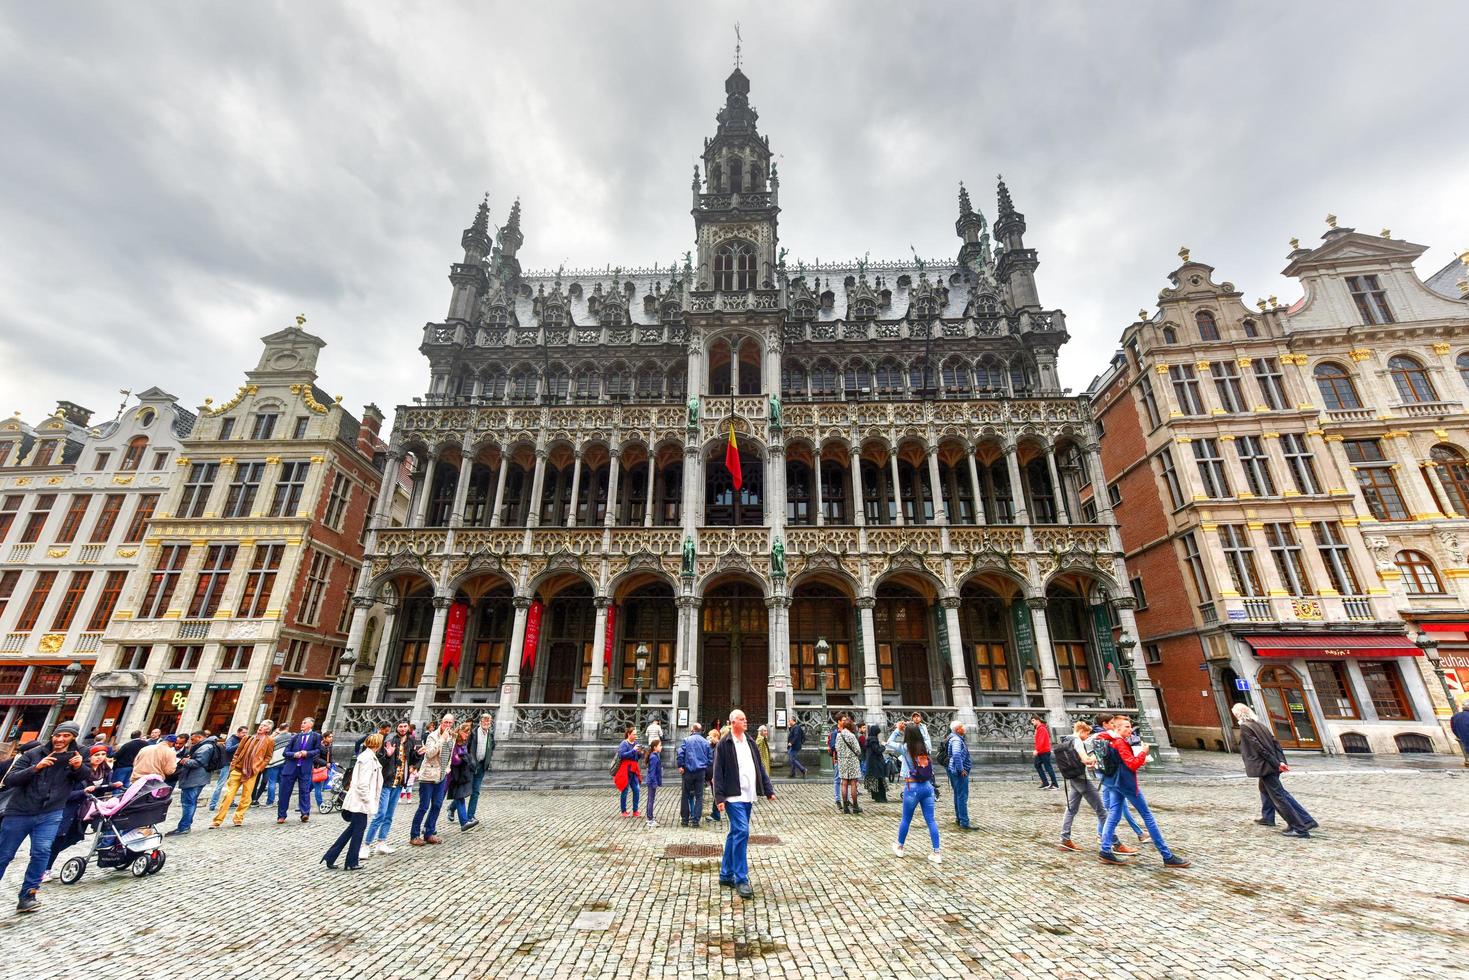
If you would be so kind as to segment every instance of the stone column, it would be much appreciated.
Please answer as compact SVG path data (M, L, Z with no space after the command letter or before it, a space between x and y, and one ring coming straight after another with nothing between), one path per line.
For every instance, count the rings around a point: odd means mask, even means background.
M691 536L695 534L702 521L704 500L703 487L702 453L699 446L699 434L697 429L692 428L687 432L684 450L682 521L685 536Z
M819 527L825 525L823 502L821 471L822 460L819 447L815 452L814 469L814 497L816 510L814 524Z
M609 472L608 503L603 526L610 528L617 524L619 502L618 498L621 469L621 449L614 447L609 450L610 455Z
M392 654L393 633L397 611L397 606L389 604L385 606L383 627L379 634L375 655L373 673L369 688L368 699L370 703L381 703L384 698L387 678L387 666Z
M1099 444L1093 443L1085 446L1084 459L1093 489L1092 499L1097 505L1099 521L1105 524L1115 524L1115 517L1107 488L1105 473L1101 459L1101 448Z
M391 523L391 513L399 472L404 455L400 449L393 448L385 456L383 472L372 516L372 529L389 527Z
M782 533L786 514L786 508L784 448L779 430L774 430L771 435L773 440L766 450L765 524L770 528L773 539Z
M495 721L497 738L502 740L510 737L514 727L516 707L520 692L520 665L524 647L526 624L531 597L517 596L512 599L515 611L512 627L510 647L508 651L499 705Z
M449 525L454 528L462 527L467 498L467 494L472 474L473 458L466 452L461 452L461 457Z
M669 735L676 725L680 696L686 696L690 722L698 720L698 697L699 693L697 671L700 599L688 593L692 585L691 579L684 579L684 593L677 597L678 616L675 687L673 693L673 713Z
M608 612L613 600L606 596L596 596L594 602L596 612L595 616L592 661L586 694L586 704L583 723L583 741L596 741L600 726L605 687L603 671L606 658L606 627Z
M362 662L366 652L361 649L367 621L371 609L375 604L374 596L364 591L360 591L351 598L353 610L345 649L352 652L358 663ZM350 681L341 700L345 702L351 699Z
M1025 490L1021 480L1021 474L1018 462L1018 447L1012 442L1004 447L1009 478L1011 486L1012 505L1016 525L1030 524L1030 516L1025 500Z
M929 474L930 490L934 506L935 520L939 526L947 525L949 521L940 474L937 456L938 450L936 446L930 446L927 451L927 462Z
M1420 469L1425 473L1432 488L1442 506L1437 508L1444 517L1453 518L1463 518L1467 515L1459 514L1455 505L1455 497L1447 492L1435 461L1431 457L1419 461Z
M536 462L531 493L531 499L526 522L528 528L539 527L546 463L548 456L548 450L543 447L537 447L535 451Z
M977 525L984 525L988 522L983 500L982 485L978 475L976 457L976 448L970 445L966 454L969 477L973 499L974 511Z
M413 707L413 718L420 723L420 731L431 720L429 712L437 691L436 682L448 611L453 601L451 596L437 595L432 600L435 609L423 672L418 685Z
M566 522L567 528L573 528L577 526L577 515L579 504L580 484L582 471L583 451L579 448L574 451L574 466L570 502Z
M883 706L883 691L879 674L873 610L875 606L875 598L871 596L860 596L854 602L857 609L863 650L864 684L864 699L868 724L885 724L886 718Z
M508 467L510 461L508 455L502 451L500 456L492 509L490 516L489 527L498 528L502 524L501 511L503 504L504 489L507 477Z
M905 519L903 511L902 491L900 479L896 448L890 444L889 452L890 484L890 490L896 514L895 525L901 527L905 525Z
M654 527L656 477L657 469L657 461L652 448L650 446L648 458L648 472L646 484L646 498L644 520L644 527Z
M973 692L969 683L959 616L960 596L942 596L938 602L945 617L948 639L948 648L946 652L950 660L952 676L951 687L951 703L957 708L957 718L967 729L972 728L978 723L974 708Z
M1044 447L1049 476L1052 484L1052 492L1057 514L1057 523L1061 523L1063 516L1068 523L1073 521L1070 505L1055 459L1055 445L1049 442ZM1105 497L1106 490L1103 486L1100 490Z
M1048 717L1048 723L1052 726L1062 726L1067 722L1064 697L1056 666L1046 613L1047 603L1045 597L1029 597L1025 600L1030 610L1035 641L1037 660L1041 676L1041 693Z
M427 516L436 460L430 457L421 464L416 481L419 496L415 499L412 526L417 527L426 527Z
M768 627L770 650L766 710L772 712L776 705L784 702L789 712L794 710L790 669L789 642L789 609L792 598L784 593L785 587L784 579L774 582L776 594L766 601L768 612ZM778 735L773 725L773 713L765 720L771 727L772 739Z
M861 468L860 446L855 443L848 443L848 458L853 498L853 523L859 527L865 526L865 504Z

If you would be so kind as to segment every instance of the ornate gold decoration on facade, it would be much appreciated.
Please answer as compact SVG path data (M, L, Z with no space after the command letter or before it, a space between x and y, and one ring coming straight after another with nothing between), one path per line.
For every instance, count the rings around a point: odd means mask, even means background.
M329 409L315 400L311 384L291 384L288 389L293 393L300 396L308 409L317 414L325 414Z
M59 548L52 548L47 550L48 557L60 559L66 556L69 550L68 546Z
M1333 213L1329 213L1325 220L1329 228L1333 229L1337 228L1338 217Z
M59 476L52 476L47 479L47 485L53 485L51 486L59 485L63 482L63 478Z
M1364 348L1355 348L1348 351L1348 356L1355 362L1361 362L1371 357L1371 350Z
M258 386L252 383L241 386L232 399L223 405L216 408L211 406L211 399L205 399L205 414L212 417L218 416L232 409L241 403L247 395L255 395L258 391Z
M278 465L281 461L281 457L277 456L267 456L264 461L270 465Z
M63 647L65 640L65 633L50 633L41 637L38 644L38 652L50 654L59 652Z
M134 475L128 475L116 474L113 478L113 483L117 485L128 485L132 483L134 479Z
M312 464L319 464L325 461L325 457L320 455L315 455L309 458Z
M1451 349L1451 345L1446 342L1437 342L1432 345L1434 352L1442 356L1449 353Z
M137 554L137 549L119 549L116 553L119 558L128 559L135 557Z
M1188 263L1190 260L1190 249L1186 246L1182 246L1177 254L1183 263Z
M1391 234L1390 229L1386 228L1382 228L1380 233L1380 237L1387 239L1391 239Z
M231 456L225 456L220 459L220 465L234 465L236 461L235 457Z
M1292 237L1289 241L1290 246L1293 251L1300 249L1300 241L1298 237Z

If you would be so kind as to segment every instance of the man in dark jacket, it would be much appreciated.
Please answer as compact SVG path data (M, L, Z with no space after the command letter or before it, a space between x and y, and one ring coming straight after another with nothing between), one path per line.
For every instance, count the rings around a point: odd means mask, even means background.
M169 831L168 836L180 836L190 833L192 822L198 803L198 799L210 779L210 768L218 768L223 761L221 757L223 750L217 739L207 732L195 732L191 737L190 744L179 756L176 785L180 792L181 808L179 823L173 830Z
M466 764L472 781L467 807L467 820L461 829L468 830L480 824L476 816L482 784L491 765L494 750L493 717L491 713L485 712L479 716L479 724L472 731L466 747L467 751Z
M706 773L711 762L711 748L702 733L702 726L696 722L691 727L689 735L679 744L676 755L682 779L680 806L680 824L698 828L702 815L702 804Z
M735 888L742 899L754 898L749 882L747 851L751 810L757 794L774 801L774 790L753 739L746 738L747 720L743 710L735 709L729 715L729 734L718 743L714 753L712 781L716 807L728 816L729 822L719 879L721 886Z
M1284 836L1303 838L1310 838L1309 826L1298 807L1285 791L1279 775L1288 770L1283 751L1273 733L1257 719L1250 707L1244 704L1236 704L1231 708L1240 730L1240 750L1247 776L1257 778L1260 791L1288 825Z
M804 744L805 734L804 727L797 723L789 729L787 737L787 751L789 771L789 775L793 778L806 775L807 769L799 760L799 752Z
M69 795L92 778L91 770L74 744L80 730L75 723L68 722L54 728L49 744L32 748L16 760L4 777L3 787L14 789L0 831L0 877L4 874L23 840L30 837L30 856L16 908L22 912L34 911L40 907L38 892Z
M137 754L150 743L142 737L141 731L132 731L129 740L118 747L113 758L113 768L114 780L122 782L126 787L130 782L130 776Z
M277 824L284 824L293 786L298 789L298 808L301 822L308 822L310 813L313 769L322 746L321 737L314 729L314 719L309 717L303 720L301 730L286 744L283 764L280 768L280 791Z

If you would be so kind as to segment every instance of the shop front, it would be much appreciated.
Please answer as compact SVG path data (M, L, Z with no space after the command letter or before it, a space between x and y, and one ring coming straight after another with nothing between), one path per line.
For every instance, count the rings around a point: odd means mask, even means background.
M1455 709L1469 700L1469 621L1430 622L1420 621L1417 625L1437 643L1438 662L1437 667L1451 704Z
M1448 748L1435 718L1423 677L1413 658L1422 656L1422 650L1403 634L1289 634L1243 634L1242 654L1257 712L1270 724L1283 748L1354 754L1386 754L1444 751Z
M149 721L143 730L145 735L157 729L165 735L177 732L180 719L186 706L191 685L187 683L160 683L153 686L153 698L149 713Z

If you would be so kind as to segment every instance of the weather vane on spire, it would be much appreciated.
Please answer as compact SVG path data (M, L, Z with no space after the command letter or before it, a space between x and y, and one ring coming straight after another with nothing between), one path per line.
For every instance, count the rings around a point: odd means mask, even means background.
M741 39L739 22L736 22L735 27L736 44L735 49L735 69L738 70L741 66Z

